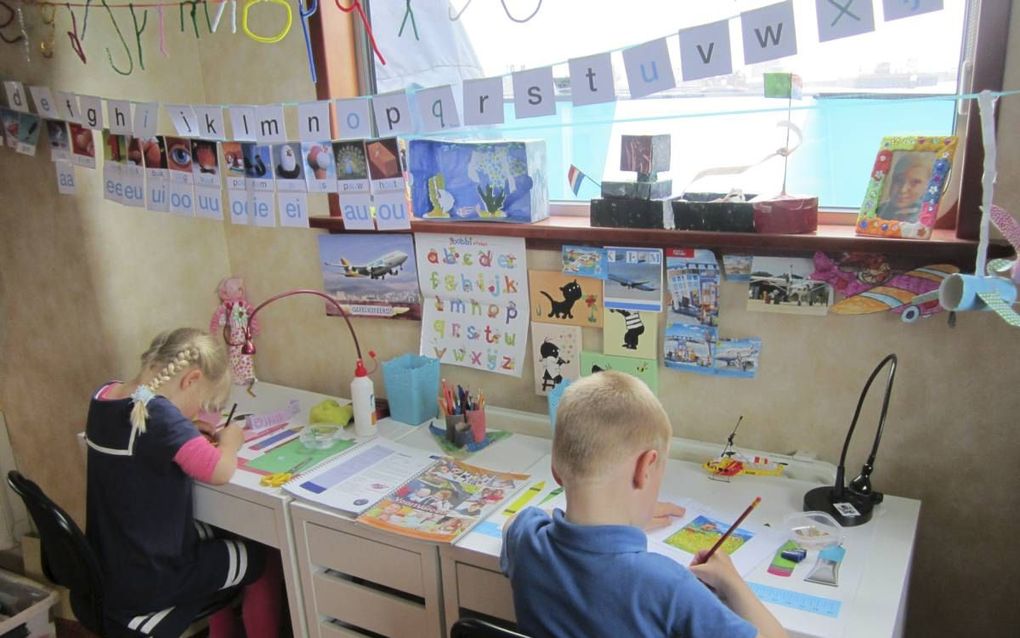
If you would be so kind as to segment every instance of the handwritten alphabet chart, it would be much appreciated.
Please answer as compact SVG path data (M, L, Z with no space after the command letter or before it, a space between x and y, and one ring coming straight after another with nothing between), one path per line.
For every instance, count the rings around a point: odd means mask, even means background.
M437 234L414 234L420 286L424 297L420 354L437 358L443 363L520 377L523 369L530 309L529 305L526 255L524 239L496 237Z

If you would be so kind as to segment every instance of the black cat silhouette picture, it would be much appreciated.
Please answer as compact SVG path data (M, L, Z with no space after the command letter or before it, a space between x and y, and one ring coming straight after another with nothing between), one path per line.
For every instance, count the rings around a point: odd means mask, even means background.
M581 287L576 279L566 284L559 289L563 299L559 300L554 299L547 291L539 291L543 295L549 300L551 307L547 317L555 317L565 319L574 317L572 310L575 303L580 300L583 294Z
M625 324L625 331L623 337L623 348L631 350L637 350L640 336L645 333L645 327L639 312L620 309L611 309L610 312L617 313L623 317Z

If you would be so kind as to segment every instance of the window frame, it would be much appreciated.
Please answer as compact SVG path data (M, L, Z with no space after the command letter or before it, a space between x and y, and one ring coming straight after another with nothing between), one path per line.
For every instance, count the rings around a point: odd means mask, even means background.
M375 85L373 55L367 36L359 20L355 20L353 14L319 10L310 21L310 34L314 56L319 72L316 90L319 100L372 94L369 88ZM978 11L971 61L961 60L965 92L995 91L1002 90L1012 3L977 0L968 3L967 14ZM958 161L961 171L959 196L951 209L938 220L936 228L953 230L957 240L970 241L977 239L980 225L981 180L984 153L981 142L979 113L975 103L969 101L958 118L957 131L963 138ZM583 202L551 202L551 216L585 217L589 206ZM856 218L844 210L822 209L819 215L820 225L851 225ZM329 198L329 217L341 217L338 197L332 193ZM492 226L491 234L501 234L500 226ZM577 228L579 240L584 241L583 228ZM365 9L370 15L369 0L362 0ZM843 238L840 243L852 243L852 238ZM337 228L335 221L322 227Z

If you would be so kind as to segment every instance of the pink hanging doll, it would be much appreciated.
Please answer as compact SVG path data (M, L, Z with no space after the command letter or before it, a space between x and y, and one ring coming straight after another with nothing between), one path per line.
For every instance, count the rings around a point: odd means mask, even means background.
M235 384L246 385L254 381L253 355L242 354L242 349L245 339L245 329L249 324L249 316L253 307L246 299L243 279L239 277L226 277L218 285L218 295L221 302L211 318L210 327L210 334L222 333L229 347L230 361ZM258 320L250 320L251 336L256 336L259 332Z

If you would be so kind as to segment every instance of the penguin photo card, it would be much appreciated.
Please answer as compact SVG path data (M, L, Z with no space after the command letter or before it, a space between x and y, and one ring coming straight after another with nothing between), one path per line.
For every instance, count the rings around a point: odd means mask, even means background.
M272 146L273 171L276 179L278 192L303 192L307 190L305 182L305 174L300 143L294 142L289 142Z
M581 374L581 346L582 334L581 327L531 322L533 363L535 370L534 379L536 395L546 396L561 383L578 379Z
M628 310L627 309L606 309L604 316L604 328L603 349L605 354L609 355L650 359L657 358L658 328L659 313Z

